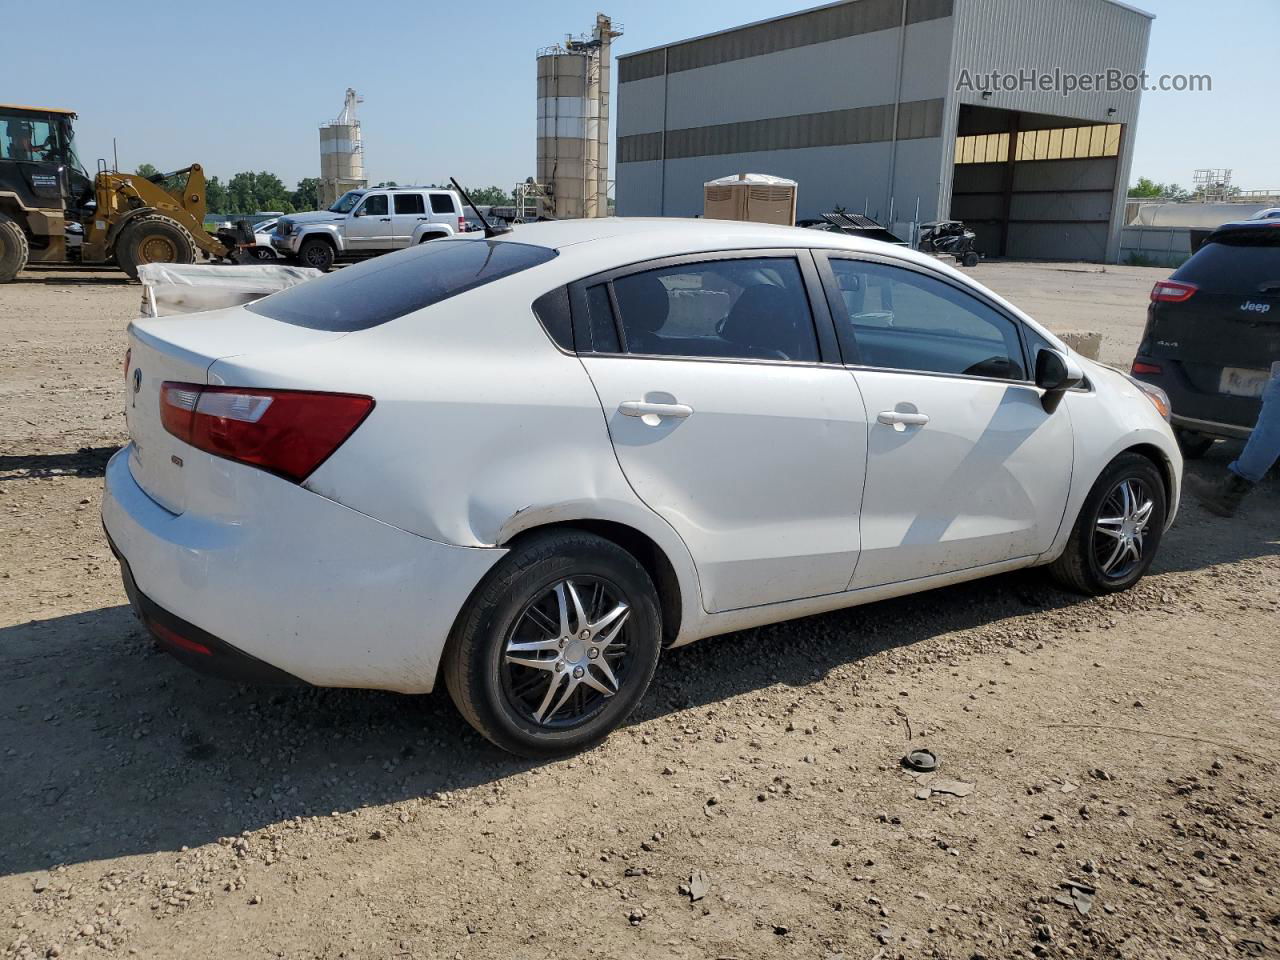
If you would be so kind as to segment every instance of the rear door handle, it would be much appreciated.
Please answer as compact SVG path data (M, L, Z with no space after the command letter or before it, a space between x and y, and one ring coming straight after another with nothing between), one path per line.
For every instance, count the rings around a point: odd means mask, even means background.
M893 426L895 430L904 430L907 425L922 426L930 422L930 417L922 413L899 412L890 410L880 412L877 418L880 423Z
M642 401L625 401L619 404L619 410L624 416L635 417L668 417L678 419L683 419L688 417L695 411L689 406L677 403L661 403Z

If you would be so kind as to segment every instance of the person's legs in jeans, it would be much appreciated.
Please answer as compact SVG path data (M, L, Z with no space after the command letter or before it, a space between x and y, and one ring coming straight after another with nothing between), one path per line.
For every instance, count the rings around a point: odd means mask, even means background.
M1232 517L1243 499L1264 476L1280 456L1280 371L1270 378L1264 390L1260 414L1249 440L1237 460L1230 464L1225 479L1219 483L1211 483L1191 474L1184 476L1185 488L1196 497L1204 508L1222 517Z
M1280 456L1280 375L1273 375L1264 389L1260 414L1249 440L1237 460L1230 464L1228 469L1240 477L1254 484L1259 483Z

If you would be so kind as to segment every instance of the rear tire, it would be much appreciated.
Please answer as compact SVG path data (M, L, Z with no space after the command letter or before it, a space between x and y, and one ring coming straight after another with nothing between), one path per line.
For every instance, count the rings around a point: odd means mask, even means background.
M1184 459L1194 460L1199 459L1206 455L1214 444L1214 438L1206 435L1184 430L1176 430L1175 435Z
M1129 452L1116 457L1104 470L1085 499L1063 554L1049 568L1050 575L1061 585L1076 592L1095 596L1129 589L1144 576L1153 560L1162 536L1167 510L1164 480L1160 471L1151 460L1140 454Z
M0 283L11 281L27 265L29 257L29 245L25 234L17 222L0 212Z
M125 226L115 243L115 255L117 263L131 279L137 279L139 266L150 263L167 263L190 264L195 262L196 243L187 230L174 220L160 215L147 215L132 221Z
M319 270L327 273L332 269L335 259L335 251L332 245L327 241L317 237L312 237L303 241L298 251L297 258L299 265Z
M631 554L611 542L579 530L535 534L516 546L484 579L461 614L448 643L443 670L446 685L461 714L479 733L504 750L529 758L547 758L574 753L597 744L625 720L642 698L655 671L661 646L661 618L656 591L647 572Z
M970 268L976 267L979 264L980 260L978 253L974 252L964 254L962 262L963 266Z

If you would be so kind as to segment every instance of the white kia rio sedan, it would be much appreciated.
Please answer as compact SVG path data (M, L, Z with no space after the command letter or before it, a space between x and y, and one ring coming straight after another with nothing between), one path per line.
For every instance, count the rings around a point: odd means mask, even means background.
M125 389L130 442L108 465L103 518L134 607L160 644L189 664L236 677L426 693L443 680L464 716L493 743L530 757L561 754L593 744L624 720L644 694L664 649L701 638L1041 564L1072 588L1093 594L1129 588L1145 573L1177 506L1182 465L1161 392L1078 356L1015 307L937 260L899 248L824 232L720 221L599 219L527 225L494 240L444 240L381 257L237 308L132 323Z

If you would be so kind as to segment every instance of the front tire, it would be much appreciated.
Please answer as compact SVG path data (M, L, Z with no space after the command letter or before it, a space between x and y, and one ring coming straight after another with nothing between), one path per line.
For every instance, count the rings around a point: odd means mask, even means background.
M317 237L312 237L303 241L299 248L297 258L299 265L319 270L326 273L331 270L335 260L335 251L332 245L327 241Z
M1180 429L1175 431L1175 436L1184 459L1195 460L1205 456L1215 443L1214 438L1206 435Z
M632 555L610 541L579 530L534 534L514 548L488 575L474 593L450 637L443 670L446 685L460 712L477 731L502 749L530 758L547 758L574 753L597 744L624 721L643 697L655 671L661 647L661 622L657 594L649 575Z
M151 263L167 263L190 264L195 262L195 243L188 231L175 221L167 217L156 215L141 216L126 225L115 243L115 254L117 263L131 279L137 279L139 265Z
M1104 470L1085 499L1063 554L1049 568L1051 576L1064 587L1086 595L1100 595L1129 589L1144 576L1153 560L1161 539L1167 513L1167 503L1163 476L1154 463L1142 454L1129 452L1120 455Z

